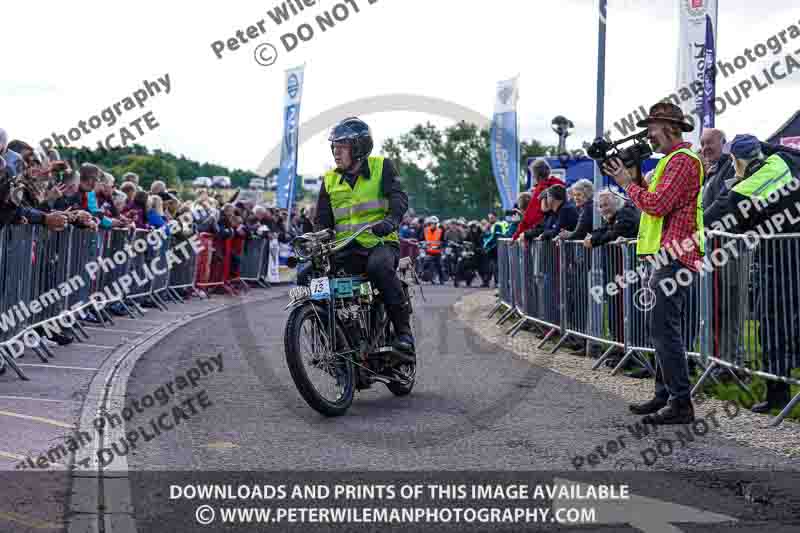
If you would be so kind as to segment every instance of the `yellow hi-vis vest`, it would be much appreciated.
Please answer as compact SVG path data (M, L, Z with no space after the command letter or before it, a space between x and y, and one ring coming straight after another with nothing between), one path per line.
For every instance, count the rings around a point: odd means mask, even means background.
M388 201L383 195L382 178L384 157L368 157L370 175L368 179L359 174L353 188L343 179L342 175L332 170L326 173L324 178L325 188L329 196L334 218L336 238L341 239L347 238L360 229L370 224L384 219L389 214ZM371 248L384 241L400 241L396 231L382 239L376 236L370 231L365 231L356 238L357 243L366 248Z
M749 177L744 179L733 187L733 191L746 197L755 198L762 200L768 200L769 195L790 184L793 179L790 169L782 157L777 154L774 154L766 159L764 166Z
M700 188L697 198L696 227L696 234L701 256L705 254L703 230L704 226L703 217L702 194L704 179L704 168L698 156L690 150L682 148L661 159L658 163L648 189L650 193L654 192L670 160L679 153L685 154L696 160L700 168ZM638 256L657 254L661 249L663 217L657 217L641 212L637 246L636 252ZM679 246L683 243L675 243Z

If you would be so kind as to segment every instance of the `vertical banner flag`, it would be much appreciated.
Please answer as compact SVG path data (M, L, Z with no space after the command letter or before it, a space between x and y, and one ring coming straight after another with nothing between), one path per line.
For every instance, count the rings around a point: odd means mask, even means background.
M704 127L713 127L715 122L715 76L718 0L678 0L680 27L678 54L677 83L676 93L680 98L680 104L683 111L695 124L695 128L687 139L697 146Z
M277 182L276 203L277 207L290 210L294 198L297 169L299 127L299 117L304 75L304 65L286 71L284 116L284 130L282 140L281 159ZM291 217L286 217L288 222Z
M507 210L512 208L519 193L519 143L517 125L518 78L499 82L496 94L495 112L490 132L491 157L492 167L503 208Z

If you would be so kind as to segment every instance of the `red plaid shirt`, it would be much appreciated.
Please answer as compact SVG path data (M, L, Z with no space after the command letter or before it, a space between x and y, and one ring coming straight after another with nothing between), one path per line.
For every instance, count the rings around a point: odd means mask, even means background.
M627 186L625 190L636 206L642 211L650 215L664 218L662 230L662 248L672 249L676 258L685 266L695 272L699 270L697 263L701 261L700 251L694 239L697 228L696 219L697 199L700 188L699 176L700 166L696 160L685 154L677 154L669 162L654 192L650 192L645 188L632 183ZM691 149L691 143L685 142L673 147L667 154L668 155L682 148ZM691 246L682 245L686 239L692 240Z

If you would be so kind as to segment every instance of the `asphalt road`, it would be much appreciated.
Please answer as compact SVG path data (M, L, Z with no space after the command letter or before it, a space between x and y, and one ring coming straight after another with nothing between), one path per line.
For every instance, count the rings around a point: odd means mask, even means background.
M481 342L454 315L453 306L464 292L449 287L425 287L426 303L416 299L416 321L419 363L417 385L410 397L396 398L381 384L358 394L347 416L327 420L308 407L295 389L284 360L283 339L285 297L260 304L232 308L179 329L139 360L128 383L128 398L142 397L208 357L222 354L224 369L206 376L193 394L202 387L212 405L128 455L134 505L140 531L193 530L193 517L175 511L183 502L169 501L160 471L192 471L180 479L224 481L238 478L229 472L284 472L266 477L273 480L292 472L323 472L322 479L329 481L367 470L390 482L393 472L415 472L439 480L458 471L476 471L501 477L500 472L517 472L544 482L559 479L629 483L632 492L649 500L687 507L665 509L675 522L693 522L691 513L680 519L686 508L710 511L736 522L681 526L682 531L797 531L800 526L800 480L797 462L718 437L711 430L683 448L671 432L637 441L627 427L637 421L622 400L522 360L496 346ZM574 469L576 454L587 458L590 451L626 434L626 449L610 455L597 466ZM650 467L642 464L642 450L658 448L658 438L672 442L671 453L662 453ZM635 531L626 525L596 526L596 530ZM638 461L637 472L629 469Z

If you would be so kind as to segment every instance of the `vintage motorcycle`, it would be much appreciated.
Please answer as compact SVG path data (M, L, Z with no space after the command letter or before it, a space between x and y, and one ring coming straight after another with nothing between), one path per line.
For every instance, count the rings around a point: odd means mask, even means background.
M284 342L286 360L293 380L302 397L311 407L326 416L344 415L352 403L355 391L370 388L373 383L383 383L396 396L409 395L415 383L416 365L407 363L398 364L392 344L394 332L380 294L367 279L366 275L352 276L337 268L334 255L375 224L364 227L346 239L335 241L333 232L329 230L299 236L291 243L296 255L288 261L291 269L299 262L307 263L310 284L292 288L289 292L289 316L285 327ZM410 305L413 292L406 280L410 270L413 277L413 261L409 258L402 258L398 267L405 295Z
M477 258L472 242L463 242L461 243L455 243L451 245L453 250L450 256L450 260L452 276L454 287L459 287L460 282L464 282L468 288L470 287L476 275L477 269Z

